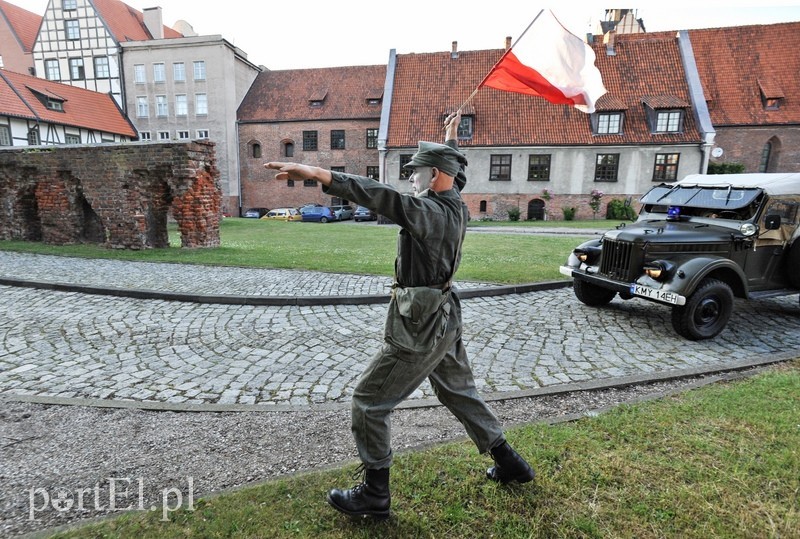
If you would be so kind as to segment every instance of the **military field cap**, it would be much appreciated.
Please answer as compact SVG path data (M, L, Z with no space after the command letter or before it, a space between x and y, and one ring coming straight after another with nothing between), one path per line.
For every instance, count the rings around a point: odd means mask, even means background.
M418 150L404 166L409 168L420 167L435 167L448 175L455 177L459 171L462 164L467 165L467 158L460 152L446 145L432 142L423 141L419 141L418 146Z

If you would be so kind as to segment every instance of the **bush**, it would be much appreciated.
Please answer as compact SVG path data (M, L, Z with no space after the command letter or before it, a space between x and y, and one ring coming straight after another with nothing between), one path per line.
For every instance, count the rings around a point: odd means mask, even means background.
M519 221L521 213L520 209L516 207L513 207L508 210L508 217L510 221Z
M707 174L734 174L743 173L745 170L745 165L738 163L709 163L708 167Z
M618 199L612 199L607 206L606 218L614 220L630 220L632 221L636 219L636 212L629 204L622 200Z
M574 220L576 212L576 208L574 207L563 207L562 210L564 217L565 220L568 221Z

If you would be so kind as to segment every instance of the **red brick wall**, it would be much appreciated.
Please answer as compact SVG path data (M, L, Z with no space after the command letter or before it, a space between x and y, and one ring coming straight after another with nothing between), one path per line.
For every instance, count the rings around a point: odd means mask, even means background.
M239 128L239 151L242 193L242 208L259 207L275 208L282 207L299 207L306 203L334 204L330 197L323 194L320 186L305 187L302 182L294 182L294 187L289 187L286 181L274 180L275 172L264 169L263 164L270 161L292 161L321 167L327 169L334 167L344 167L344 172L365 176L368 166L378 166L378 149L366 149L366 128L379 128L379 118L371 119L328 122L323 121L241 124ZM334 150L330 149L330 133L332 129L345 130L345 150ZM318 132L318 151L303 151L303 131L314 131ZM294 156L286 157L283 153L285 141L294 142ZM262 155L258 158L252 155L253 142L260 144Z
M737 127L733 128L721 127L716 127L715 145L723 149L723 155L717 159L712 158L712 162L721 163L737 163L745 165L745 172L758 172L763 148L768 141L772 142L772 155L767 172L800 172L800 126L794 127Z
M544 200L541 196L517 195L463 194L463 198L468 206L472 220L488 219L495 220L508 220L508 209L517 207L520 211L520 220L528 220L528 203L535 199L541 200L545 203L546 220L564 220L563 208L576 208L574 220L584 220L593 219L595 216L589 204L591 200L590 195L564 195L552 194L549 200ZM600 206L596 218L605 219L608 203L614 199L624 200L626 197L619 195L603 195L600 199ZM631 202L637 214L639 209L638 196L633 196ZM480 201L486 201L486 212L480 212Z
M114 248L136 249L168 246L167 217L170 210L177 221L183 247L210 247L219 245L219 225L221 217L221 191L213 142L198 141L189 143L133 143L118 145L62 146L34 150L22 148L0 151L0 238L39 241L52 244L95 243Z

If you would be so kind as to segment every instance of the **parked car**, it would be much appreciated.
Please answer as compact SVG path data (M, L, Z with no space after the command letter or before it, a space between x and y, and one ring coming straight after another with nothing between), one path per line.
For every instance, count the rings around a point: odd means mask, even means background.
M331 210L332 210L335 216L336 220L340 220L339 221L352 219L354 214L354 210L352 206L348 205L337 205L331 206Z
M308 203L299 208L299 213L303 214L307 211L316 207L321 207L324 205L320 204Z
M353 217L356 222L367 220L368 221L377 220L377 214L368 208L362 206L358 206L354 212Z
M639 298L670 306L672 326L677 333L690 340L712 339L725 328L732 314L735 298L754 299L800 293L800 174L774 174L690 175L677 183L656 185L641 198L642 207L637 222L606 232L603 237L582 244L575 249L559 272L572 278L576 298L587 306L597 307L606 305L618 294L623 299Z
M293 208L278 208L270 211L265 215L260 219L278 220L293 221L301 221L302 217L300 213L297 209Z
M336 220L336 218L330 207L324 206L316 206L314 207L306 208L302 216L302 221L307 222L318 222L325 223Z
M257 207L259 208L249 208L243 213L243 217L248 218L257 218L259 219L269 212L268 208Z

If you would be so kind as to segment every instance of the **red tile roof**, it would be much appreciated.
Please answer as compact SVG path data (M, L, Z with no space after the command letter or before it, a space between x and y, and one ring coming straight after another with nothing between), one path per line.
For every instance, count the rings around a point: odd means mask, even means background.
M244 122L262 122L330 120L379 118L381 114L381 104L369 104L367 100L378 99L382 95L386 74L386 65L372 66L357 66L311 69L270 71L261 72L255 80L239 108L238 119ZM322 101L322 106L311 106L311 101Z
M800 34L800 22L787 23L692 30L688 31L706 97L710 102L709 110L714 126L735 125L800 124ZM778 97L782 93L784 98L778 110L765 110L761 96L761 87L770 95L764 97Z
M42 17L8 2L0 0L0 14L5 17L11 29L16 35L24 52L31 53L41 25Z
M142 12L138 11L119 0L90 0L98 13L117 42L136 41L141 41L154 39L144 23ZM181 38L182 34L164 25L164 38Z
M0 115L37 120L55 124L72 126L117 134L134 138L138 135L135 130L110 95L70 86L23 74L0 70ZM63 99L63 112L48 109L37 96L37 92L42 95Z
M630 144L698 143L700 139L691 110L687 109L683 133L651 135L642 101L650 96L669 96L667 103L673 106L679 102L684 106L691 102L674 32L629 39L627 35L616 36L615 55L607 55L605 45L597 43L593 46L608 94L601 101L601 110L625 110L623 135L592 135L588 115L568 106L551 104L543 99L486 88L480 89L471 103L475 111L474 135L472 140L463 142L463 146ZM451 58L451 53L408 54L398 55L388 137L388 147L415 147L419 140L440 140L443 115L462 104L502 54L503 50L461 51L456 58Z

